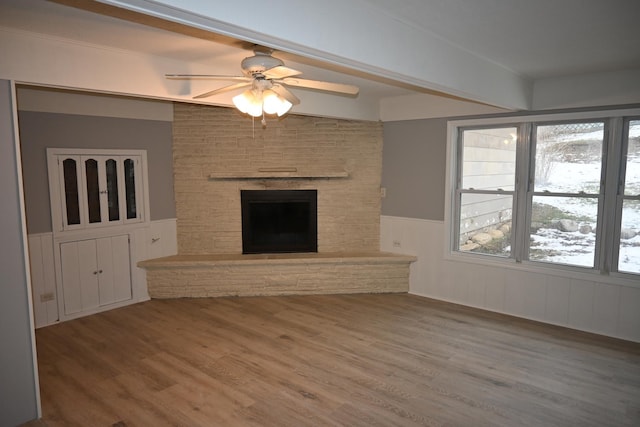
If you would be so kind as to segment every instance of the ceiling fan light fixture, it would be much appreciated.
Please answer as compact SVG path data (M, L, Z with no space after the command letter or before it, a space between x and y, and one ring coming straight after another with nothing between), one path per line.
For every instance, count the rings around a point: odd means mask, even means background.
M195 100L242 88L250 87L252 88L236 96L232 100L237 109L243 113L255 117L261 117L264 125L266 115L275 115L281 117L287 114L294 105L298 105L300 101L287 87L289 86L356 96L359 90L356 86L350 85L297 78L302 72L285 66L283 61L272 56L272 49L256 46L253 55L242 60L241 65L243 75L187 74L166 74L167 78L177 79L206 78L217 80L230 80L236 83L219 88L194 96Z
M236 96L232 98L232 100L237 109L243 113L248 114L254 117L258 117L262 116L262 103L263 105L261 94L256 94L254 91L248 90L241 94Z
M278 117L280 117L287 113L291 108L293 104L275 93L271 90L265 90L263 93L263 107L264 113L272 115L276 113Z

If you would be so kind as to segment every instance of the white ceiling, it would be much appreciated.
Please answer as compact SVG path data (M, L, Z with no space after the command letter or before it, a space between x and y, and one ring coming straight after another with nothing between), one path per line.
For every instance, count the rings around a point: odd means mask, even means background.
M351 0L350 8L374 12L396 24L393 29L404 28L441 41L444 48L463 52L516 75L525 82L567 76L635 69L640 69L640 1L628 0ZM169 58L188 63L206 64L214 74L239 74L241 59L250 55L250 43L181 25L170 24L171 18L161 20L127 12L120 13L112 6L84 0L60 0L54 3L42 0L0 0L0 26L92 44ZM306 55L304 48L295 54L277 50L274 55L285 60L288 66L301 70L305 78L355 84L361 88L361 97L374 100L420 93L435 93L434 89L457 96L466 93L437 84L426 84L420 79L403 78L399 73L377 73L374 66L357 69L327 56L325 61L318 55ZM304 29L308 13L317 14L323 3L302 1L295 10L284 8L277 13L293 27ZM410 61L425 53L398 45L393 57ZM401 34L386 33L384 28L369 28L379 39L402 40ZM146 7L154 3L144 0L109 1L113 4L121 3L129 8L138 3ZM192 11L204 2L186 1L179 2ZM209 3L210 8L227 5L227 9L238 2L220 2ZM292 2L275 1L269 6L271 11ZM225 82L212 81L209 89L224 86ZM246 12L259 17L260 10L248 7ZM341 10L322 12L335 15L337 23ZM318 31L319 38L332 28L325 27ZM427 67L441 64L430 63L428 57L423 60ZM407 45L418 46L420 41L410 40ZM80 4L81 9L58 3ZM339 3L324 0L328 8ZM375 50L375 46L362 46L363 50ZM183 70L163 70L169 73Z
M401 0L363 0L409 25L413 25L435 34L447 41L479 56L501 65L523 76L533 79L611 71L640 67L640 0Z

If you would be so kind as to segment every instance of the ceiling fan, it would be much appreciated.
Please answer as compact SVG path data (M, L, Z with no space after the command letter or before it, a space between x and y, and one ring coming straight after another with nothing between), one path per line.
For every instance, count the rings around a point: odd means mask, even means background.
M283 61L272 56L272 50L261 47L254 47L254 55L243 59L241 63L243 76L198 74L165 74L168 79L207 79L236 81L236 83L194 96L195 100L242 88L249 89L232 99L238 109L244 113L257 117L264 116L264 114L276 114L280 116L286 114L293 105L297 105L301 101L286 87L298 87L355 96L359 91L358 87L351 85L304 79L297 78L302 72L286 67Z

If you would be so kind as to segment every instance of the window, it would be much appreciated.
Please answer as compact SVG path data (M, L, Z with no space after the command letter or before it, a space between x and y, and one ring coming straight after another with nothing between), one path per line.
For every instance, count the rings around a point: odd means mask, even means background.
M143 175L144 152L133 150L120 151L98 150L48 149L48 155L53 222L59 225L58 231L72 230L111 225L120 225L142 221L143 189L142 184L145 180Z
M640 110L626 110L621 112L584 113L501 119L459 121L450 123L450 143L455 144L451 161L450 224L450 250L463 256L488 257L498 260L595 271L605 274L640 274Z
M633 273L640 273L640 120L627 120L624 127L625 153L623 164L623 188L618 198L618 209L621 213L621 226L619 234L617 271Z
M593 268L595 264L595 237L594 230L597 230L598 209L603 200L601 189L604 136L604 122L598 122L562 123L533 126L531 155L533 164L528 194L529 218L529 249L528 254L530 260L552 262Z
M459 206L459 238L461 251L470 251L505 257L509 257L511 247L508 229L512 215L515 185L517 127L506 127L504 128L470 129L462 131L461 146L461 172L458 192Z

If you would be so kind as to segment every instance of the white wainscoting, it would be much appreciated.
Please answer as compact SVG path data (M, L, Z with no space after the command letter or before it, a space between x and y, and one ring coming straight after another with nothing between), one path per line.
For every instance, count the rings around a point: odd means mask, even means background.
M48 325L54 323L58 320L58 310L56 298L56 285L55 278L53 236L52 232L39 234L28 235L28 239L33 303L35 321L34 323L36 328Z
M431 298L484 309L594 333L640 342L640 282L617 284L610 280L598 281L596 276L590 280L580 276L572 277L565 272L561 275L528 270L519 266L489 265L444 259L445 222L386 216L381 216L381 251L414 255L419 259L411 266L410 293Z
M35 324L36 329L55 323L60 319L57 299L54 248L53 237L52 233L29 234L28 239ZM132 303L149 299L146 282L146 273L144 269L135 267L138 261L177 254L177 244L176 219L166 219L151 222L148 227L140 227L131 233L131 249L133 256L132 263L134 267L131 272L132 276Z

